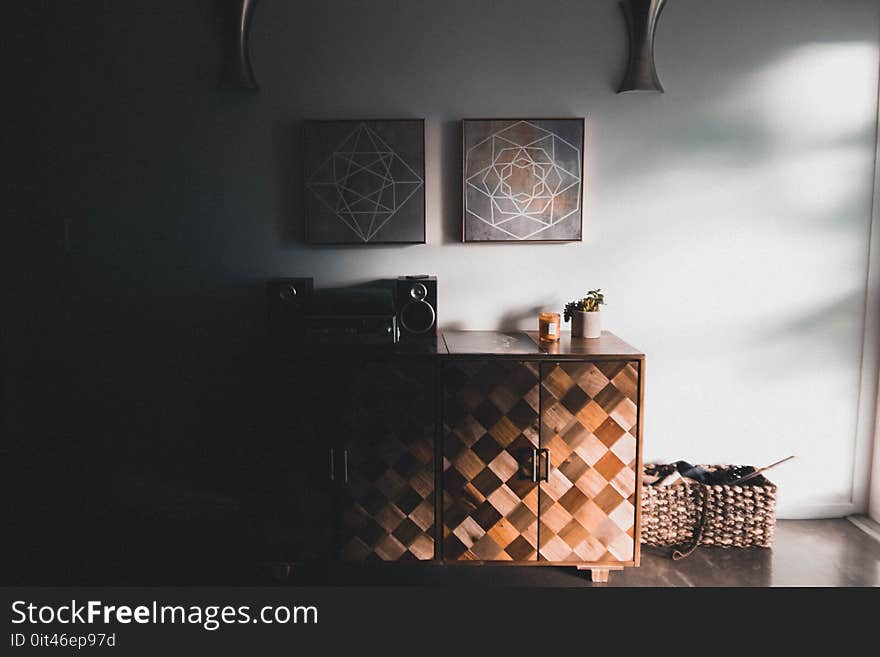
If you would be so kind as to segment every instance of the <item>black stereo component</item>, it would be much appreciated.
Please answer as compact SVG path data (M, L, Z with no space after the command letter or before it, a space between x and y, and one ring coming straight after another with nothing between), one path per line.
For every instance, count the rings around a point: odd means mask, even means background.
M365 315L310 315L305 318L305 342L309 344L338 345L391 345L395 343L396 329L396 323L394 315L379 315L375 316Z
M436 276L419 275L401 277L397 278L395 305L399 338L401 342L411 341L436 336L438 323L437 316L437 280Z
M300 277L298 278L281 278L273 279L267 282L268 312L268 321L271 337L275 339L302 339L306 310L312 298L314 286L312 277Z
M386 287L372 285L346 288L328 288L315 291L306 306L304 336L306 344L343 345L361 344L366 345L395 344L397 332L392 291Z

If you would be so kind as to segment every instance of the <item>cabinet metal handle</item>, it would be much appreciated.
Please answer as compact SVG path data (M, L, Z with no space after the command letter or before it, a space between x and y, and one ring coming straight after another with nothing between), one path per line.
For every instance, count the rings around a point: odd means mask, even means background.
M536 448L532 448L532 473L531 482L538 482L538 454L539 450Z
M329 452L329 469L330 481L335 481L335 468L334 449L330 447Z
M343 451L344 463L344 483L348 484L349 480L348 463L348 451L347 449Z
M549 483L550 463L550 450L547 448L543 448L539 450L545 457L545 465L544 474L542 480Z

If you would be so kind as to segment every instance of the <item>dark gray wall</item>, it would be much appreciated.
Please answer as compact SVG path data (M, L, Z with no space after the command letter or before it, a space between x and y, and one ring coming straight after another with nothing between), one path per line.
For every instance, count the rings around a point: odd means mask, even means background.
M262 90L257 96L219 89L222 35L217 2L27 2L18 10L7 45L18 65L6 88L14 114L6 128L19 173L10 214L17 228L6 242L9 290L4 336L6 433L13 442L112 453L122 467L222 491L239 486L238 465L254 434L240 406L255 389L250 360L264 333L262 283L271 275L312 274L325 285L428 270L440 274L442 324L462 327L532 326L534 314L600 285L610 294L606 324L650 354L648 457L765 463L794 451L802 455L802 470L784 483L794 503L843 504L850 500L876 113L878 6L872 2L670 0L658 33L657 60L666 95L615 96L627 53L622 18L614 1L260 1L253 27L253 61ZM303 118L350 118L408 116L427 118L428 242L425 246L330 249L302 245L297 128ZM585 242L571 246L460 246L460 117L589 116ZM806 413L816 389L825 391L821 419ZM805 352L817 357L792 374L791 363ZM831 306L834 319L816 311Z

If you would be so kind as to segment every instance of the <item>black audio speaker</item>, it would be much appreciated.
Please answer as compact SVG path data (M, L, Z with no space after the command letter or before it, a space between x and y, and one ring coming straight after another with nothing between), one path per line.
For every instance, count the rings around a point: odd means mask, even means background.
M437 313L438 293L436 276L407 276L397 278L395 306L400 342L411 341L436 336L438 323Z
M270 335L273 339L285 340L290 339L299 339L303 336L305 310L313 294L314 283L312 277L304 278L283 278L273 279L267 282L268 320Z

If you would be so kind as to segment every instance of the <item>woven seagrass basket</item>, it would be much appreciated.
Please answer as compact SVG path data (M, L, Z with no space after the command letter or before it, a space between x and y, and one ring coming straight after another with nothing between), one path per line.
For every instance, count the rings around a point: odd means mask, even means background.
M700 545L710 545L724 548L737 547L770 547L774 528L777 486L759 475L739 485L706 485L686 479L675 485L664 487L643 485L641 500L641 543L653 546L678 548L673 553L674 560L684 558ZM732 467L725 465L704 466L711 471ZM653 465L645 465L645 472L651 473Z

